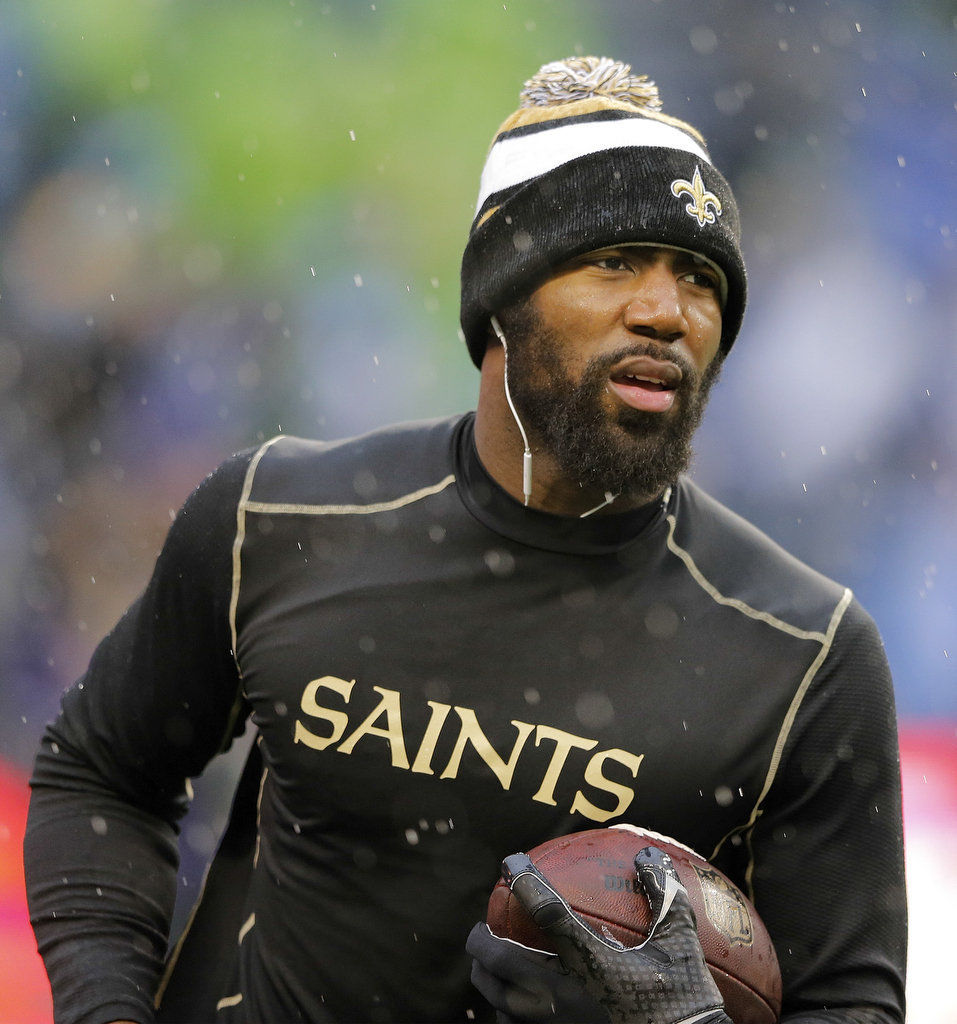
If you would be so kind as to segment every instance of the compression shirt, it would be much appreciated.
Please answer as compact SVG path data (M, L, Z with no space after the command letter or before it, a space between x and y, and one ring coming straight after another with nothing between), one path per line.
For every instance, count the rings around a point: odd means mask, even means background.
M578 520L524 508L498 487L478 460L471 416L389 428L335 444L281 437L225 463L194 492L175 521L146 592L97 649L87 673L68 693L38 755L27 840L28 885L34 925L52 983L58 1021L150 1020L158 989L163 1019L225 1022L495 1019L470 982L464 939L484 911L502 857L572 831L627 821L674 837L706 856L750 894L776 945L782 970L785 1020L859 1020L841 1007L872 1007L875 1021L902 1021L905 918L895 714L889 673L877 630L850 592L803 565L685 478L645 509ZM240 731L251 714L259 738L192 928L168 979L163 974L176 873L175 824L187 806L183 785Z

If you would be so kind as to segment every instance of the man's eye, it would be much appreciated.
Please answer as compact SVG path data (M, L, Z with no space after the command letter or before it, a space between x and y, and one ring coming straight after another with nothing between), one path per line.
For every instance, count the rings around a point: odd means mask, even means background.
M682 279L699 287L710 289L716 291L720 288L717 279L714 275L704 271L693 271L683 275Z
M592 262L603 269L613 270L614 271L627 269L628 263L623 257L612 255L595 257Z

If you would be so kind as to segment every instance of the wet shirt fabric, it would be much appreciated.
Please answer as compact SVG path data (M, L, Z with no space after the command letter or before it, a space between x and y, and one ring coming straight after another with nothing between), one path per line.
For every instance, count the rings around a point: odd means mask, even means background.
M68 691L38 755L26 848L31 914L52 981L59 1021L147 1020L159 987L164 1019L232 1022L358 1020L445 1021L493 1018L470 982L464 939L484 911L502 857L571 831L628 821L675 837L710 859L750 894L776 943L784 978L785 1018L824 1008L841 1021L841 1006L874 1006L878 1020L902 1020L904 920L899 782L892 688L878 633L850 592L810 570L684 478L662 501L633 512L571 520L524 508L497 487L476 458L470 416L385 429L347 442L323 443L281 437L225 463L194 492L175 521L146 592L97 649L86 675ZM224 843L171 979L162 977L176 880L175 824L186 808L185 786L252 716L259 734Z

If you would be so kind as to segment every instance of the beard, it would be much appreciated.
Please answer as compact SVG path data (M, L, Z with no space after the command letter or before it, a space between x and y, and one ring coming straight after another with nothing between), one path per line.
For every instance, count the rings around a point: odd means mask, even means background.
M677 481L678 476L687 469L693 456L692 437L701 421L711 388L719 376L724 354L717 355L702 374L666 343L637 337L634 342L589 361L577 383L568 375L560 355L567 345L557 330L546 327L528 300L512 306L502 317L509 340L508 361L509 389L524 424L558 464L565 475L582 486L628 498L649 500ZM647 355L674 363L683 371L672 408L668 413L652 413L616 403L617 409L610 415L603 400L612 368L628 356Z

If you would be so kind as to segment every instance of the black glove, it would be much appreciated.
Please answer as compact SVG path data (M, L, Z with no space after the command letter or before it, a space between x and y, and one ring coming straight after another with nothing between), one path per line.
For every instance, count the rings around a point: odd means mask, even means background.
M495 1009L497 1024L518 1024L522 1022L551 1022L555 1024L608 1024L609 1017L605 1009L587 994L578 978L566 972L557 954L532 949L513 941L495 936L486 923L480 922L473 927L466 944L466 950L473 958L471 982Z
M507 857L502 871L512 890L559 952L562 965L582 985L577 997L590 996L589 1006L603 1008L606 1021L648 1024L731 1024L708 968L696 933L693 910L668 856L652 846L641 850L635 858L636 873L650 904L652 922L648 938L639 946L626 948L593 932L568 906L524 853ZM505 1004L491 1000L496 1008L507 1013L551 1004L552 1016L527 1016L527 1020L595 1020L601 1017L583 1017L581 1003L573 1009L567 1002L570 978L541 967L535 976L524 947L509 943L522 953L520 970L512 963L510 976L498 965L498 977L512 985L501 985L498 994ZM516 985L526 993L539 993L532 1003L515 998ZM540 986L550 978L558 979L543 999Z

